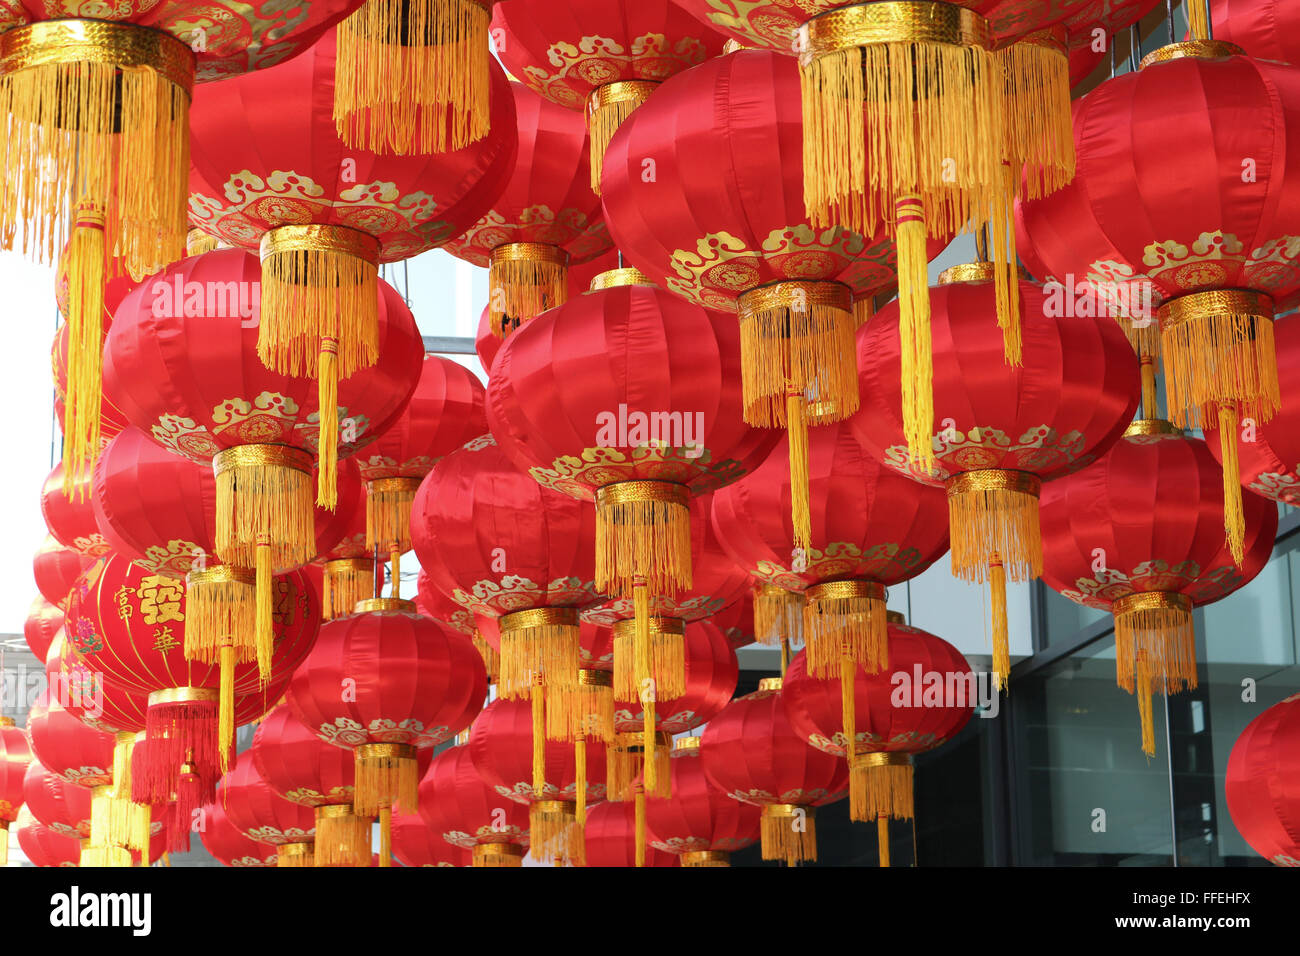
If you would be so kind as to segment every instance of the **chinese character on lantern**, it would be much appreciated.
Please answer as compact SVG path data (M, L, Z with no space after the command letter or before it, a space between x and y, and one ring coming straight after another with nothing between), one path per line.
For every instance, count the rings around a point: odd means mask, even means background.
M154 630L154 638L153 649L164 654L168 651L180 646L180 642L174 637L172 629L168 626L164 626Z
M183 621L184 617L181 611L181 602L183 598L183 588L180 582L160 575L151 575L143 578L137 592L141 598L140 609L147 624L163 624L170 621Z

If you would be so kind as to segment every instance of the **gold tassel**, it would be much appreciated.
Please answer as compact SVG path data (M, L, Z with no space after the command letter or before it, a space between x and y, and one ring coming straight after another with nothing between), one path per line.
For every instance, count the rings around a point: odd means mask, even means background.
M322 867L369 867L371 859L372 820L355 814L351 806L345 804L320 806L315 809L315 865Z
M933 383L931 325L925 224L920 199L915 194L899 197L896 210L896 236L899 285L899 321L902 404L905 437L912 462L922 471L931 472L935 467L933 443Z
M995 559L989 562L989 577L993 654L993 668L995 682L999 690L1005 690L1008 684L1010 667L1009 652L1009 629L1007 613L1006 578L1005 569L1001 562Z
M876 315L876 310L874 297L870 295L864 295L853 298L853 314L855 327L859 329L866 325Z
M535 859L542 860L549 858L557 859L557 865L585 866L585 847L582 828L577 825L574 804L566 801L543 800L534 802L530 808L530 847Z
M850 769L855 765L857 748L856 717L856 679L857 667L850 655L847 645L843 648L840 664L840 677L842 724L846 760Z
M400 560L401 552L396 549L390 552L390 557L391 597L394 599L400 599L401 585L400 587L401 573Z
M1236 409L1228 405L1220 406L1218 421L1222 463L1222 476L1224 495L1224 514L1226 538L1235 563L1239 567L1244 563L1245 522L1242 486L1240 482L1240 470L1238 453L1239 423Z
M583 736L590 736L606 744L613 739L615 702L612 671L606 670L580 669L576 687L547 687L546 734L548 739L562 741L575 740Z
M805 402L802 392L787 395L787 427L794 544L796 548L806 550L812 548L812 537L810 511L810 485L808 455L808 425L805 415Z
M471 865L475 867L492 868L521 868L525 849L517 844L511 843L490 843L488 844L477 844L473 847Z
M646 796L643 788L637 784L634 788L635 847L635 867L644 867L646 863Z
M630 594L640 578L651 592L673 597L678 590L691 588L691 527L688 488L668 482L636 480L608 485L598 490L596 498L597 526L597 587L602 593L623 596Z
M312 867L316 866L313 843L294 843L278 845L276 849L276 868L287 867Z
M558 247L543 243L507 243L492 250L489 265L489 315L493 332L500 338L544 312L567 302L567 253Z
M1149 757L1155 755L1154 719L1153 708L1153 682L1144 660L1139 657L1136 666L1136 693L1138 701L1141 733L1141 745L1143 753Z
M1210 38L1210 19L1208 7L1208 0L1187 0L1185 7L1189 25L1189 32L1194 40L1205 40Z
M500 660L497 684L498 695L506 699L521 699L528 696L534 683L539 680L549 686L575 687L579 681L580 658L580 634L577 609L568 607L543 607L514 612L499 617L500 637Z
M273 600L274 574L272 549L267 534L258 539L255 556L255 618L254 639L260 679L263 684L269 679L273 649ZM223 657L227 652L223 646Z
M878 854L880 868L890 868L889 820L888 816L882 816L877 818Z
M384 743L367 743L355 747L354 799L353 804L356 814L373 818L382 809L395 807L407 814L417 812L419 775L416 747L406 744Z
M129 848L130 843L140 833L136 815L140 809L149 814L149 806L140 804L134 804L128 799L116 797L114 785L105 785L91 789L91 839L94 846Z
M617 700L638 701L650 694L656 700L672 700L684 695L686 691L685 622L674 618L650 617L644 620L645 628L641 628L641 619L615 622L613 629L614 693Z
M586 804L587 776L587 754L585 737L580 734L575 738L575 790L576 794L575 817L578 826L585 826L587 821Z
M1148 352L1140 355L1140 368L1142 404L1141 408L1144 419L1153 419L1158 417L1157 398L1157 384L1153 357Z
M858 754L856 762L850 769L850 817L855 821L870 822L883 816L898 819L911 819L914 813L913 774L911 756L903 752L880 751Z
M1064 33L1057 28L1035 32L995 52L994 56L1002 76L1000 112L1005 144L1004 153L1014 192L1019 192L1023 168L1024 199L1037 200L1051 194L1069 183L1074 177L1076 164L1070 97L1069 63Z
M185 659L209 664L218 662L223 647L233 646L238 664L257 659L257 647L249 643L240 643L256 633L256 576L248 570L223 565L189 573L186 578L186 616L184 640Z
M392 807L382 807L379 811L380 834L381 838L379 860L379 867L392 867L392 843L391 839Z
M649 98L658 85L656 81L634 80L607 83L595 88L588 97L586 111L590 145L591 189L597 196L601 195L600 181L603 169L603 159L608 146L614 134L631 113Z
M544 687L539 676L531 689L532 763L532 787L535 798L540 799L545 796L546 786L546 749Z
M338 391L337 341L331 338L322 338L320 344L317 386L318 394L319 426L317 447L318 456L316 504L333 512L337 504L337 467L339 434L338 425Z
M647 751L644 724L641 731L617 733L606 749L606 796L610 801L621 802L628 799L634 783L641 777L643 787L652 798L670 799L670 764L672 745L671 735L661 732L654 733L652 737L654 747ZM650 765L654 765L654 781L644 774Z
M100 444L100 408L102 385L103 316L106 261L103 210L89 203L79 203L68 253L69 304L67 354L67 388L64 423L63 466L71 487L79 487L79 479L92 471Z
M185 256L192 257L208 253L219 248L219 240L196 228L190 228L186 234L185 241Z
M417 478L398 477L372 480L367 482L366 543L369 550L380 550L406 552L412 548L410 529L411 510L421 479Z
M783 637L780 642L781 663L780 664L780 675L783 680L788 671L790 660L790 646L788 641Z
M1004 359L1009 366L1020 366L1022 362L1022 335L1020 313L1020 295L1016 265L1014 218L1014 205L1019 167L1003 164L999 190L995 190L993 206L988 225L992 239L993 269L997 323L1003 335ZM1067 107L1067 120L1070 114Z
M660 790L659 769L656 744L656 730L657 724L655 691L652 686L649 693L643 695L642 707L643 713L642 727L643 777L645 789L656 793Z
M220 767L223 775L227 773L230 755L234 750L235 723L234 716L235 705L234 676L236 656L233 645L224 645L220 651L220 681L218 713L218 740Z
M489 32L491 0L370 0L338 26L333 115L338 135L348 146L382 154L421 155L457 151L483 138L489 130Z
M1130 693L1134 692L1137 660L1144 661L1149 673L1166 693L1197 688L1198 678L1195 651L1195 637L1191 600L1179 592L1137 592L1118 599L1111 605L1115 621L1117 676L1117 685Z
M803 594L787 590L771 584L763 584L756 587L753 593L754 623L754 635L757 642L773 646L783 641L799 644L804 640L802 626L805 600Z
M355 559L340 559L325 562L323 568L323 620L329 620L354 614L357 602L373 597L374 592L374 562L368 558Z
M886 614L884 587L876 582L861 580L823 582L806 589L803 629L806 643L806 657L809 674L816 678L829 678L838 674L841 656L846 645L850 659L869 673L877 673L888 667L888 622Z
M783 860L789 867L805 861L816 862L817 856L815 818L815 808L788 804L769 804L762 807L761 828L761 855L764 860Z
M742 397L745 421L760 428L790 427L788 396L795 393L805 396L808 404L803 410L807 419L821 425L845 419L860 407L855 344L856 323L851 290L839 283L824 281L785 281L748 290L738 298L742 369Z
M195 58L183 42L162 31L109 21L62 18L13 27L5 35L5 52L19 51L0 78L0 116L6 117L6 135L0 138L0 158L8 175L0 190L0 241L13 249L21 236L22 249L47 263L55 261L56 247L67 237L72 201L85 201L104 213L103 247L119 257L126 272L139 281L183 255L188 196L190 92L194 81Z

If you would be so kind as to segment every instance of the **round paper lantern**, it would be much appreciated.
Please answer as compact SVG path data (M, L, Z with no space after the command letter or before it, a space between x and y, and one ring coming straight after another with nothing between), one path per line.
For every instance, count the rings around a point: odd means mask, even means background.
M1203 441L1187 437L1163 420L1139 420L1099 463L1044 488L1041 514L1045 583L1076 603L1110 611L1115 617L1117 684L1138 698L1143 749L1149 756L1155 752L1152 694L1197 687L1193 607L1223 598L1255 578L1270 557L1277 528L1277 508L1255 494L1244 494L1245 560L1238 565L1225 542L1220 520L1224 509L1221 470Z
M692 588L690 498L707 493L748 473L770 450L778 435L745 425L741 415L739 336L733 324L650 285L634 270L620 270L607 287L553 309L511 335L498 354L488 388L488 422L507 457L544 486L578 498L596 501L596 589L633 602L638 620L634 674L637 687L653 678L649 617L652 597ZM657 676L657 683L680 686L680 639L661 634L656 652L673 669ZM653 791L653 761L646 768Z
M24 801L23 784L27 769L33 757L26 735L16 727L13 718L0 717L0 865L8 865L8 828L17 818Z
M169 577L148 574L119 555L93 564L74 587L65 628L69 642L91 671L102 674L105 684L149 696L146 729L152 745L148 761L134 761L132 776L135 798L153 804L166 803L185 767L194 774L194 807L211 801L223 761L220 741L233 738L233 726L256 718L283 692L290 674L309 652L318 631L319 605L305 575L300 570L275 579L272 604L273 650L269 680L263 685L256 662L242 663L229 670L230 684L223 693L232 699L231 725L219 734L221 668L183 658L187 609L184 583Z
M315 815L315 861L320 866L368 867L371 857L371 819L353 813L354 756L350 750L324 741L295 717L288 706L282 704L271 711L259 724L249 751L258 773L276 793L293 803L313 808Z
M645 826L637 827L638 807L644 816L644 803L620 802L605 802L590 809L584 835L586 859L585 865L589 867L669 867L677 865L677 858L672 854L652 846L647 847L644 841Z
M332 510L336 485L335 454L346 456L370 443L396 420L418 381L423 346L412 316L397 292L382 282L378 363L353 375L340 385L336 405L344 427L333 437L321 419L316 392L307 380L275 372L252 359L258 327L245 321L232 303L235 297L251 309L263 274L255 257L239 250L221 250L181 261L125 297L105 346L105 387L135 425L167 449L214 468L217 503L215 553L223 564L256 571L256 628L233 633L236 660L256 659L263 678L269 676L272 573L302 566L317 555L310 485L313 462L318 462L317 502Z
M376 555L366 546L367 526L367 496L354 459L340 461L340 497L334 513L342 527L342 535L332 549L321 552L314 564L320 568L323 620L329 620L352 613L357 601L376 596L375 583ZM342 486L345 474L349 483L356 486L345 493Z
M667 79L722 53L723 37L698 21L671 0L577 0L561 5L542 0L517 0L494 8L493 30L501 60L513 74L546 99L568 109L585 112L591 141L590 152L591 189L600 192L602 158L615 131Z
M325 623L315 648L292 677L286 699L293 715L324 741L355 752L353 806L358 817L379 816L383 835L388 838L394 805L409 813L418 810L417 790L421 772L417 752L450 740L473 720L488 692L483 661L467 637L418 614L411 600L379 598L359 602L355 614ZM381 852L382 865L389 865L388 854Z
M529 696L536 674L549 686L572 686L579 667L579 610L600 598L594 583L595 514L589 505L542 486L514 466L490 434L449 455L435 466L417 492L412 513L412 534L415 551L434 586L472 614L497 619L502 636L498 693L508 698Z
M754 844L759 838L761 811L757 806L733 799L709 781L700 758L700 736L678 738L669 765L671 797L646 799L646 817L650 846L657 850L677 855L683 867L730 867L730 854Z
M8 134L0 154L13 186L0 197L0 231L5 249L20 248L51 264L58 249L67 261L70 384L66 459L71 473L81 475L93 461L95 424L99 417L102 326L106 280L123 271L138 280L182 256L184 248L191 101L195 84L251 71L298 54L355 5L355 0L331 0L293 11L216 0L198 9L189 4L131 0L111 5L8 3L0 16L0 110Z
M1293 786L1296 776L1295 751L1299 695L1293 695L1266 710L1249 723L1235 742L1229 758L1224 785L1228 808L1234 825L1254 850L1277 866L1300 867L1300 842L1297 838L1297 802Z
M530 807L529 841L535 860L558 860L562 864L583 865L583 827L587 819L587 805L605 798L605 768L603 747L577 751L563 742L547 740L544 734L536 732L528 701L499 699L485 707L472 724L468 748L474 769L497 794Z
M91 831L91 791L66 781L48 770L40 763L39 758L34 756L28 765L23 779L23 795L25 808L31 811L36 820L56 834L75 840L89 842Z
M839 421L856 411L859 402L853 334L871 310L873 295L896 279L895 247L882 236L861 235L839 226L815 230L807 220L802 201L803 118L798 66L792 58L752 49L717 58L667 81L650 102L630 117L611 145L606 160L604 203L612 235L630 262L666 289L707 307L739 313L745 420L757 426L789 428L796 452L790 465L799 476L806 467L807 425ZM808 488L799 480L793 515L800 546L808 547ZM758 181L767 185L759 192L749 186ZM937 241L926 255L942 251Z
M61 609L65 608L69 592L80 574L91 561L85 555L60 543L51 535L47 535L33 559L33 572L37 587L43 597L53 605Z
M63 627L64 615L62 609L52 604L41 595L33 600L24 624L24 638L33 655L39 660L45 660L55 636Z
M850 660L874 672L887 667L885 589L919 575L941 557L948 545L948 517L942 493L891 471L861 448L847 422L816 430L810 436L808 455L812 539L807 547L798 547L787 505L793 495L785 440L753 473L714 494L711 521L720 541L736 563L761 584L754 597L754 630L763 638L804 636L812 669L819 677L838 675L844 648ZM785 627L793 603L803 625L792 635Z
M1257 494L1290 505L1300 504L1300 384L1296 377L1300 372L1300 319L1290 317L1275 322L1275 341L1281 402L1277 415L1267 423L1250 423L1242 432L1237 452L1240 484ZM1219 430L1206 433L1207 446L1221 464L1225 463L1224 447Z
M647 796L670 797L669 762L673 735L687 732L706 723L726 706L735 692L740 669L735 653L720 630L708 620L684 625L685 663L685 685L680 694L670 696L653 687L654 708L647 707L649 693L623 695L616 675L613 727L616 736L607 751L607 797L612 800L625 800L633 787L641 758L658 763L653 783L648 779L640 783ZM616 624L614 631L616 646L623 628Z
M519 151L514 170L504 189L488 211L461 236L448 244L446 250L470 263L489 269L489 323L493 334L500 339L545 310L567 301L569 287L566 277L568 265L591 260L611 247L601 215L600 203L590 184L587 134L580 117L541 98L520 83L510 83L518 125Z
M1008 362L1020 363L1018 317L1008 268L1017 261L1010 223L1013 195L1045 196L1070 180L1074 170L1074 148L1069 132L1069 73L1064 30L1054 26L1071 14L1096 5L1080 0L1047 5L1029 0L955 0L936 4L924 2L875 3L840 0L773 0L742 10L724 0L680 0L682 6L736 38L798 56L803 94L804 134L803 193L807 214L816 230L839 224L865 236L883 232L897 242L904 336L921 369L927 364L926 242L962 230L987 231L997 271L997 314ZM917 437L930 426L925 404L916 407Z
M1293 64L1300 62L1300 48L1296 44L1295 30L1298 24L1294 7L1280 0L1209 0L1214 39L1232 43L1244 49L1247 55L1260 59L1278 61ZM1200 2L1191 6L1199 14L1204 10Z
M41 511L47 526L56 541L86 557L95 558L103 556L111 550L96 524L90 495L91 481L90 474L79 480L70 480L61 463L55 466L43 484L41 496Z
M277 854L272 846L251 840L236 828L219 802L215 802L202 808L204 825L200 832L200 837L205 849L225 867L272 867L277 865Z
M1023 319L1023 366L1011 367L999 360L1000 344L990 322L996 305L990 264L980 263L947 270L932 296L936 348L932 383L918 385L894 333L900 314L892 304L859 333L858 346L863 407L849 423L862 446L888 466L929 485L944 486L948 497L952 572L957 578L991 585L994 669L1003 687L1010 669L1004 583L1038 578L1042 568L1037 501L1043 484L1090 464L1119 438L1138 405L1139 381L1137 361L1117 324L1056 316L1048 307L1042 288L1024 279L1017 284ZM933 389L936 428L923 436L929 455L918 458L906 433L906 393L918 387Z
M438 355L425 355L420 376L405 410L355 461L366 488L366 546L369 551L391 555L394 588L399 580L398 555L411 550L411 505L421 481L440 459L487 431L484 409L484 389L476 376L464 366Z
M18 813L16 834L22 853L37 867L77 867L80 861L81 845L79 840L57 833L37 821L30 811L25 808Z
M760 828L763 859L782 859L789 865L817 858L815 808L844 798L849 783L847 766L835 757L812 748L798 735L787 716L781 696L780 678L765 678L757 691L733 701L707 724L701 738L701 757L708 780L732 798L762 807Z
M47 687L54 700L73 717L96 730L115 736L118 743L124 745L146 726L148 701L147 696L106 684L100 675L90 669L67 640L61 628L51 643L44 662Z
M1038 259L1059 276L1070 274L1104 286L1147 281L1163 300L1157 313L1169 417L1177 427L1218 429L1224 437L1226 526L1235 560L1245 559L1236 447L1243 422L1266 423L1281 405L1272 320L1280 302L1300 291L1300 273L1290 232L1300 204L1300 177L1288 174L1288 157L1300 149L1300 68L1246 58L1238 47L1207 37L1194 23L1195 40L1153 51L1141 69L1106 81L1074 108L1074 134L1078 151L1078 175L1060 195L1025 204L1021 215ZM1160 142L1164 130L1177 126L1181 148L1171 152Z
M307 867L314 866L314 813L309 807L289 801L278 795L258 772L252 754L245 752L239 756L220 784L217 801L224 809L232 825L245 837L259 844L275 846L277 855L277 866Z
M817 679L807 672L806 654L795 655L784 678L782 694L788 716L797 733L814 748L847 759L850 775L850 809L853 820L878 822L883 865L888 865L888 820L914 818L912 755L939 747L963 729L980 699L976 676L956 647L934 635L903 623L902 615L891 612L889 627L890 671L872 674L853 668L854 724L847 727L841 718L844 690L841 681ZM849 736L855 740L850 754Z
M473 867L520 867L528 848L529 817L523 805L501 794L488 785L475 769L467 746L458 746L446 750L434 759L420 784L420 815L430 832L450 844L470 852Z
M450 843L428 826L419 814L408 814L393 817L393 852L400 865L408 867L462 867L471 865L471 854L463 848Z
M512 103L503 72L491 63L491 129L481 141L453 152L395 157L346 146L336 133L331 109L332 91L348 71L337 59L333 31L303 55L261 73L202 89L194 102L191 223L235 245L260 250L263 267L257 341L259 358L279 373L318 380L323 444L333 445L338 422L334 414L338 385L375 363L384 352L378 267L439 246L463 232L488 210L510 173L517 147Z

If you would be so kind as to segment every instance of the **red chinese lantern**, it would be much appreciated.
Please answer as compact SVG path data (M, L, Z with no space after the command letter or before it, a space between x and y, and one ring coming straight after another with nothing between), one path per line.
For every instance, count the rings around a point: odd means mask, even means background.
M484 390L477 377L467 367L433 354L425 355L419 380L402 415L355 459L366 490L366 549L390 555L394 597L398 597L399 556L411 549L411 508L418 486L439 460L487 431L484 409Z
M140 803L165 804L182 783L194 790L184 803L195 808L212 800L221 759L218 730L221 671L218 666L186 660L183 655L187 614L184 583L169 577L149 574L118 555L89 567L72 593L65 629L70 644L91 671L101 674L106 685L149 696L145 727L151 744L147 759L133 761L133 795ZM270 679L263 685L256 662L240 664L227 673L233 697L233 726L260 717L283 692L290 674L307 655L318 632L319 605L303 572L293 572L275 579L273 609L273 649Z
M589 261L610 248L601 213L600 202L589 184L588 139L580 117L539 97L518 82L510 83L518 125L519 151L514 170L504 190L482 218L446 247L449 252L473 264L489 269L489 319L492 332L499 339L545 310L563 303L568 298L567 265Z
M1294 64L1300 61L1300 49L1295 45L1296 11L1293 6L1280 0L1208 0L1214 39L1228 42L1243 48L1248 56ZM1190 15L1204 17L1204 7L1201 0L1197 0L1188 6ZM1198 33L1194 23L1192 33L1206 37L1204 32Z
M757 427L788 427L796 452L790 465L797 490L793 505L798 546L808 548L807 425L839 421L855 412L859 402L853 333L871 310L872 296L896 279L895 245L881 236L860 235L843 228L814 229L807 220L802 201L802 111L798 66L791 58L753 49L722 56L672 79L626 122L607 154L604 201L612 235L630 262L665 288L705 307L739 313L744 419ZM927 254L942 251L937 241Z
M41 496L41 511L47 526L56 541L86 557L93 558L102 557L111 550L96 524L90 496L91 477L88 473L84 478L77 480L69 479L61 463L55 466L43 484Z
M797 733L786 714L778 678L764 678L758 691L734 700L707 724L701 737L701 757L707 779L733 799L762 807L760 828L763 860L784 860L788 865L817 860L815 808L844 798L849 783L847 766L835 757L810 747Z
M805 653L795 656L785 677L782 692L787 714L797 733L814 748L847 759L850 775L850 808L852 820L878 822L882 866L889 866L888 820L914 818L912 755L930 750L955 737L966 725L980 699L976 676L958 650L937 636L905 624L901 615L890 611L889 634L890 671L872 674L855 667L852 682L855 722L850 728L842 721L843 698L847 692L842 681L817 679L808 673Z
M270 712L258 726L250 750L257 772L275 792L291 802L312 808L315 814L315 863L319 866L368 866L371 858L371 818L353 813L354 756L350 749L325 742L297 719L287 705L280 705Z
M38 822L30 812L24 808L18 815L16 833L20 848L29 861L39 867L75 867L79 865L82 845L79 840L60 834Z
M488 44L491 10L496 0L370 0L340 24L338 31L338 60L334 71L333 114L338 136L349 145L379 153L428 154L458 150L488 135L496 128L497 118L489 109L489 90L495 70Z
M1197 687L1193 608L1223 598L1255 578L1270 557L1277 528L1277 508L1257 495L1244 494L1245 548L1243 563L1237 564L1224 541L1220 520L1224 510L1221 470L1203 441L1187 437L1163 420L1139 420L1099 463L1044 488L1041 506L1044 581L1075 603L1110 611L1115 619L1117 684L1138 698L1144 753L1155 754L1152 694Z
M731 645L735 650L756 642L773 643L759 634L755 622L757 596L756 589L752 588L742 598L729 606L714 614L710 620L721 629ZM790 619L797 621L802 617L797 614Z
M1195 40L1152 52L1141 70L1110 79L1077 105L1074 118L1079 173L1060 195L1025 204L1022 217L1039 259L1059 275L1071 274L1101 285L1150 282L1163 301L1157 312L1170 420L1178 427L1219 429L1224 441L1225 526L1235 560L1244 560L1243 520L1237 454L1241 426L1266 422L1278 412L1280 400L1272 317L1300 288L1291 224L1300 213L1300 177L1288 176L1288 158L1300 149L1300 69L1241 56L1241 48L1213 39L1193 22ZM1168 150L1166 131L1174 129L1183 148ZM1074 246L1076 228L1083 242Z
M669 0L576 0L561 5L544 0L515 0L497 6L492 17L499 57L512 74L548 100L570 110L584 111L590 138L590 181L592 190L600 194L602 157L617 128L669 78L722 53L723 37Z
M68 595L80 573L89 565L90 559L73 549L62 545L51 535L47 535L33 559L33 572L37 587L43 597L53 605L61 609L65 608Z
M314 649L293 675L285 700L295 717L328 743L353 750L355 761L353 805L357 817L379 816L383 838L381 865L390 866L390 823L395 805L408 814L418 810L417 790L421 772L417 752L448 741L472 722L487 694L487 683L482 659L468 638L417 613L412 601L378 597L358 603L355 614L325 623Z
M636 808L629 802L606 802L593 807L589 813L584 835L586 867L675 867L678 862L674 855L652 846L647 847L644 842L644 826L638 829Z
M423 346L412 316L396 291L382 282L378 362L341 383L336 405L345 422L336 445L323 429L315 390L307 380L274 372L251 360L258 328L244 321L230 299L237 293L247 302L263 276L255 256L236 250L221 250L181 261L125 297L105 346L105 387L135 425L167 449L214 468L216 489L216 555L224 565L255 570L256 628L233 631L236 662L255 658L263 678L267 678L271 652L272 574L305 565L317 555L311 484L313 462L330 489L335 487L333 454L346 456L369 444L398 417L418 378Z
M52 642L63 626L64 616L62 609L52 604L41 595L33 600L24 624L24 638L33 655L39 660L45 660Z
M467 747L475 770L497 794L530 807L529 841L535 860L558 860L560 864L583 865L583 824L587 817L587 806L605 798L605 770L603 749L595 748L585 754L586 767L579 767L574 749L558 741L549 741L534 723L528 701L498 699L487 706L473 722ZM540 781L533 769L540 764L543 770Z
M15 726L13 718L0 716L0 866L8 865L8 831L10 824L17 820L19 811L24 802L23 783L27 769L33 758L26 734Z
M590 505L544 487L513 465L489 434L446 456L425 479L417 494L411 515L414 548L434 587L479 619L480 635L499 649L497 693L506 699L529 698L538 716L537 733L542 735L546 711L569 727L582 722L585 704L580 671L580 611L600 598L594 583L595 514ZM494 625L495 634L482 634L483 627Z
M458 746L443 752L434 759L420 784L420 815L430 832L450 844L470 852L473 867L519 867L528 849L529 816L522 804L501 794L488 785L475 769L467 746Z
M814 674L820 677L839 675L843 656L873 672L887 667L885 588L917 576L942 556L948 545L948 517L942 493L892 472L862 449L847 423L816 430L810 435L808 470L812 504L812 540L807 548L798 548L787 505L792 495L787 441L751 474L713 495L712 524L729 555L761 585L754 598L754 627L757 634L789 636L785 619L791 602L802 616L801 628Z
M1037 499L1044 483L1089 465L1118 439L1136 410L1139 388L1137 360L1116 323L1055 317L1047 306L1042 288L1024 279L1017 284L1021 305L1024 366L1010 367L998 360L999 345L988 324L995 307L990 264L982 263L947 270L932 296L936 348L932 381L936 427L926 439L933 467L910 451L902 392L914 386L912 368L900 351L894 328L898 320L897 306L891 305L859 333L858 347L863 407L850 423L855 435L868 451L890 467L927 484L944 487L948 496L952 571L956 578L990 584L993 631L993 670L1004 688L1010 668L1006 615L1005 582L1038 578L1042 568Z
M62 463L68 475L79 476L86 474L103 445L129 424L121 413L102 393L102 377L100 397L86 396L84 388L69 390L69 369L68 340L71 327L66 321L56 331L51 349L51 361L54 390L54 409L61 433L64 437ZM124 276L109 282L105 290L106 298L102 322L105 335L111 324L111 315L124 295L137 285ZM59 299L60 313L67 315L66 288L56 288L56 293L63 292ZM78 402L84 403L88 398L91 404L89 408L81 407Z
M192 223L209 233L243 248L259 248L262 261L257 346L261 361L279 373L318 380L322 447L333 448L339 423L334 413L339 386L385 354L378 264L401 260L438 246L463 232L489 208L508 178L517 146L512 103L503 72L493 64L491 132L478 143L452 153L389 158L345 146L336 134L330 106L337 79L334 32L299 57L260 73L203 89L196 98L193 122L194 152L190 182ZM318 500L334 507L332 455L323 456Z
M677 739L670 762L671 798L647 798L646 811L649 845L656 850L677 855L683 867L730 867L730 854L752 845L759 839L761 812L757 806L733 799L709 781L700 758L700 736L690 736Z
M1289 318L1275 322L1275 339L1281 403L1277 415L1267 423L1255 423L1245 430L1237 452L1240 479L1243 486L1259 495L1290 505L1300 504L1300 385L1295 377L1300 373L1300 320ZM1225 458L1220 431L1206 432L1207 446L1221 464Z
M68 441L73 448L64 454L70 473L80 476L93 461L95 423L99 417L101 343L106 281L123 271L138 280L182 256L184 247L191 99L195 83L233 76L296 55L350 10L354 0L330 0L286 18L282 11L261 10L227 0L207 4L200 15L188 4L133 1L109 7L11 3L0 14L0 113L8 132L0 154L12 183L0 198L0 231L5 249L20 248L51 264L58 249L66 257L70 338Z
M200 837L205 849L225 867L274 867L277 863L277 854L274 848L266 844L254 842L238 830L230 820L221 803L215 802L202 808L203 827L200 831Z
M1017 262L1011 224L1012 197L1023 192L1033 197L1048 194L1070 180L1074 169L1074 146L1068 133L1069 75L1064 30L1057 25L1071 14L1096 6L1084 0L1046 5L1035 0L963 0L880 4L839 0L768 0L742 11L724 0L680 0L681 5L742 42L774 48L799 57L804 116L803 189L806 211L815 229L842 225L864 236L884 232L898 243L900 299L904 345L924 377L929 342L925 240L943 238L957 231L988 229L995 264L997 315L1008 363L1021 362L1017 314L1010 266ZM929 425L922 380L908 435L914 454L926 457Z
M738 479L769 453L778 436L746 425L741 414L739 336L733 324L648 284L636 270L621 270L608 277L610 285L550 311L517 331L501 346L488 387L488 422L505 455L542 485L577 498L596 501L596 589L632 601L637 624L633 673L637 687L654 678L661 685L681 686L680 668L655 676L651 670L652 655L668 663L682 660L679 636L659 633L653 653L649 621L653 595L669 597L692 587L690 499ZM648 785L654 790L653 762L647 765Z
M221 782L217 801L224 809L232 825L245 837L257 843L276 847L278 867L310 867L315 865L314 856L315 823L312 808L284 799L258 773L252 753L241 753Z
M419 814L395 815L393 822L393 852L399 863L407 867L463 867L471 865L471 855L469 851L448 842L430 828Z
M1248 724L1234 744L1229 758L1224 785L1229 812L1237 829L1254 850L1276 866L1300 867L1300 839L1296 839L1299 805L1295 794L1296 772L1295 752L1299 695L1293 695L1266 710Z
M89 842L91 831L91 790L69 783L45 768L35 756L28 765L23 779L23 796L25 809L29 810L38 822L56 834L74 840Z
M126 745L127 740L146 727L148 696L105 684L101 675L91 670L77 654L61 629L51 643L44 662L47 688L55 701L72 716L93 729L116 736L118 744Z

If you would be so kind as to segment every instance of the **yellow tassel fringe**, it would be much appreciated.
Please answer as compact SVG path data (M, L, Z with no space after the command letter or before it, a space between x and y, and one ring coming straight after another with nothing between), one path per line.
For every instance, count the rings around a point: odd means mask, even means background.
M870 822L882 817L897 819L911 819L914 815L913 768L910 762L871 762L871 758L882 755L866 755L850 770L850 803L851 819L861 822Z
M809 675L818 678L836 677L844 653L868 673L878 673L888 666L888 625L883 587L866 581L827 582L807 591L803 627L806 643L806 656Z
M1225 531L1228 544L1235 563L1240 567L1244 560L1245 518L1238 451L1238 442L1240 438L1238 414L1234 406L1220 406L1218 423L1222 459Z

